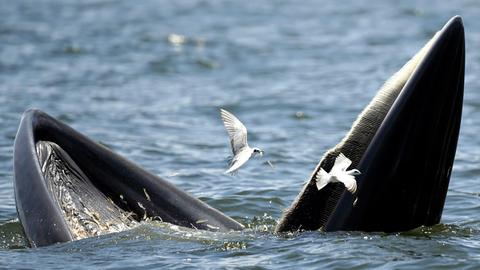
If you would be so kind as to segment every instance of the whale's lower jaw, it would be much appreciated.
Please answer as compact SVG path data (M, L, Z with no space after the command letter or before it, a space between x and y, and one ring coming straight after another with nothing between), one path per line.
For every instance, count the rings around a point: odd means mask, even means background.
M398 72L386 83L368 106L360 115L345 138L335 147L326 153L312 174L310 181L306 184L289 209L285 211L276 229L277 231L314 230L322 228L327 231L342 230L381 231L389 232L409 230L422 225L433 225L440 221L450 178L459 132L463 98L464 68L465 49L463 24L460 17L454 17ZM357 178L358 189L357 193L358 199L354 207L352 195L347 192L341 183L330 184L318 192L315 183L315 176L320 167L330 170L335 158L341 152L353 161L351 168L355 167L363 173Z

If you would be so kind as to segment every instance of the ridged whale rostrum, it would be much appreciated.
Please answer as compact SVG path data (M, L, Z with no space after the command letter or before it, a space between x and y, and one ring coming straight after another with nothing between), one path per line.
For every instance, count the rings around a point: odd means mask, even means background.
M462 19L458 16L451 19L431 40L386 83L359 116L343 140L325 154L314 170L310 179L290 207L283 215L276 228L276 232L322 229L326 231L345 230L378 231L392 232L409 230L422 225L433 225L440 221L453 164L460 125L463 97L465 49ZM150 173L43 112L32 109L24 113L15 139L14 152L14 184L17 212L26 236L32 246L44 246L127 229L141 220L156 219L178 225L197 229L227 231L244 229L242 225L164 180ZM362 173L357 179L356 203L341 183L330 183L319 191L316 187L315 176L321 167L329 172L335 159L341 152L353 161L351 168L358 168Z
M326 231L347 230L395 232L409 230L422 225L433 225L440 222L454 160L460 125L463 99L465 48L463 23L460 17L456 16L451 19L424 47L391 78L387 81L370 103L359 116L346 136L340 143L326 153L315 169L309 181L292 204L284 213L276 229L278 231L313 230L322 229ZM358 190L356 195L358 199L355 203L352 195L347 192L341 183L331 183L321 190L317 190L315 184L315 176L320 167L330 171L335 157L342 153L353 161L351 168L358 168L362 174L357 177Z

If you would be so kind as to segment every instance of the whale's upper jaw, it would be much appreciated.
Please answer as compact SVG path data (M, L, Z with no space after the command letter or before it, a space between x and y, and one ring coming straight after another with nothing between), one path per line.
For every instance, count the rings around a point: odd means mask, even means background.
M461 17L454 17L445 26L404 87L363 156L359 166L362 174L359 178L358 202L352 207L352 199L346 192L326 225L326 230L351 230L396 232L408 230L423 225L432 225L440 222L454 160L460 126L464 87L464 72L465 52L464 31Z
M456 149L462 109L463 95L465 47L463 23L460 17L456 16L451 19L420 52L395 75L373 100L357 120L346 138L333 149L328 152L316 168L330 166L335 155L341 152L352 158L353 165L363 173L358 178L358 200L353 207L353 197L338 186L330 185L319 192L314 189L313 179L306 185L289 210L284 214L277 227L277 231L283 231L303 229L314 230L322 227L326 230L400 231L408 230L423 225L431 225L439 222L443 208ZM384 98L389 107L376 127L361 122L378 109L385 110L384 102L376 102ZM356 138L360 134L364 137L372 136L364 140Z

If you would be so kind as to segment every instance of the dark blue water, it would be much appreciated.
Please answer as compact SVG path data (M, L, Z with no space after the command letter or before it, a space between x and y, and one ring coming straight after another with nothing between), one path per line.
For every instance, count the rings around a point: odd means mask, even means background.
M141 267L190 268L326 268L349 269L393 268L476 269L480 267L480 70L480 3L475 1L378 1L143 1L0 1L0 268L137 268ZM309 232L278 236L272 233L281 211L290 204L324 152L338 142L348 130L352 122L386 79L397 70L452 16L458 14L464 18L467 44L464 113L454 169L441 225L400 234L345 232L333 233ZM205 201L249 227L245 232L227 234L195 231L159 223L147 223L130 231L37 249L28 249L16 216L12 179L12 146L22 112L29 107L37 107L68 123L78 130ZM266 150L266 158L252 160L234 177L223 174L229 152L228 140L218 114L219 107L227 108L236 114L249 128L249 143ZM266 164L269 159L275 167Z

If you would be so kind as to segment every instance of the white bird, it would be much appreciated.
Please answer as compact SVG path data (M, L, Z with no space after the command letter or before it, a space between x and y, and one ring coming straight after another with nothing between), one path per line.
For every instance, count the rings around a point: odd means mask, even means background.
M354 194L357 189L357 185L355 175L359 175L361 171L354 169L347 171L348 167L352 164L352 161L346 157L342 152L336 159L330 173L328 173L322 168L317 172L316 177L316 185L318 190L320 190L326 186L329 183L341 182L350 193Z
M261 156L263 155L263 151L257 147L250 148L247 142L247 130L245 126L232 114L224 109L220 109L221 117L224 125L228 133L233 154L233 158L230 164L230 168L224 173L232 173L236 171L244 164L249 160L252 155L258 154Z

